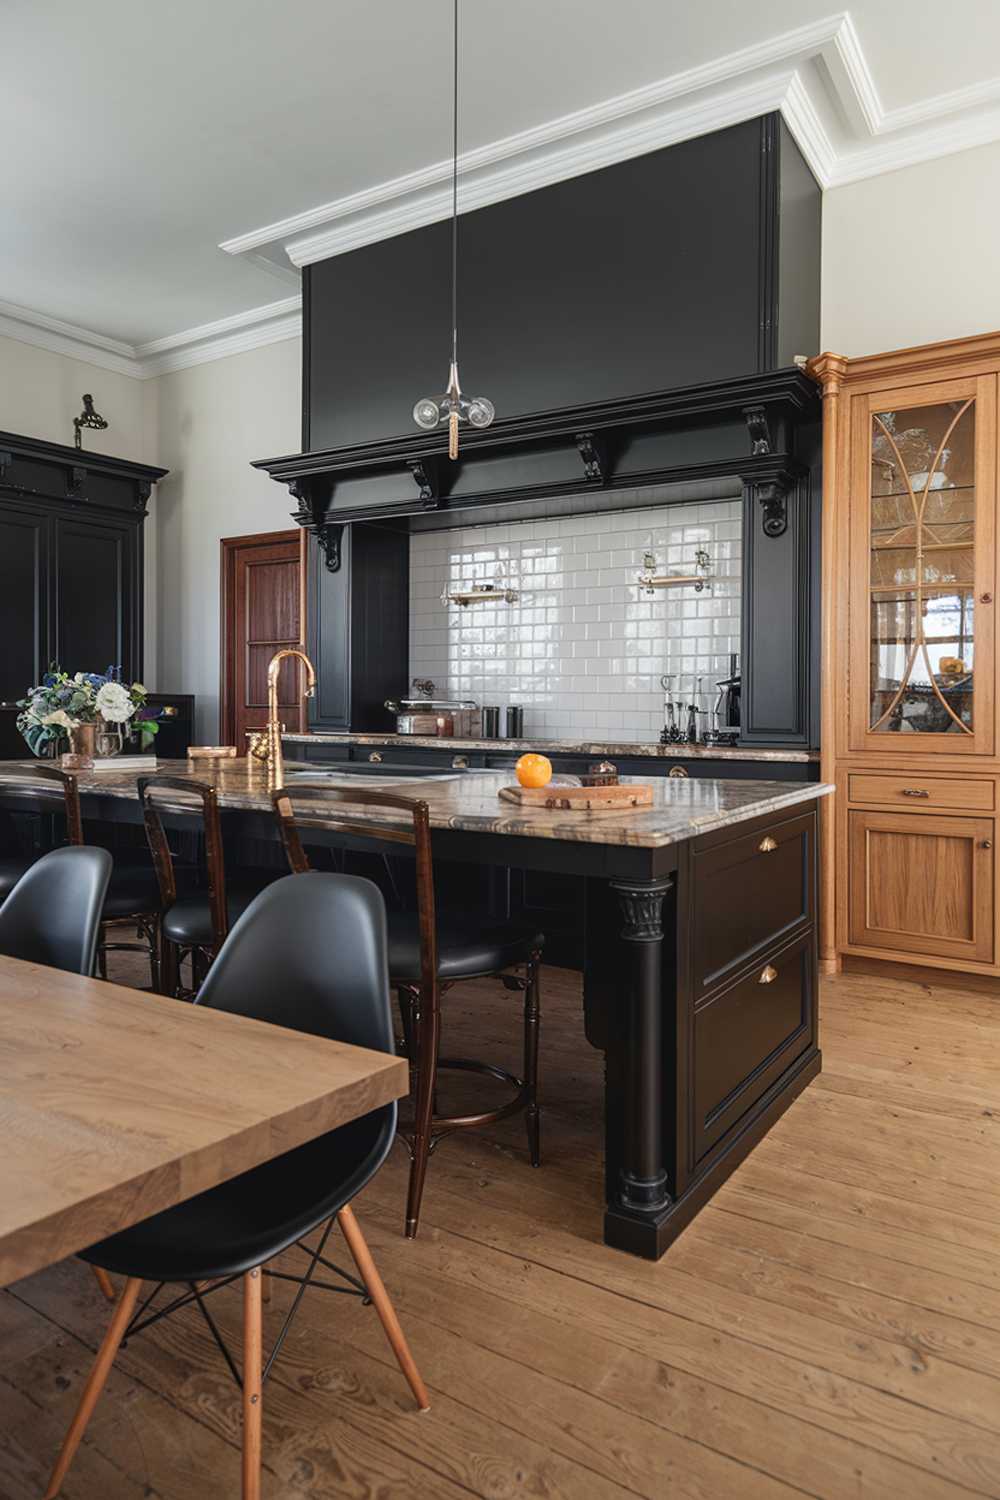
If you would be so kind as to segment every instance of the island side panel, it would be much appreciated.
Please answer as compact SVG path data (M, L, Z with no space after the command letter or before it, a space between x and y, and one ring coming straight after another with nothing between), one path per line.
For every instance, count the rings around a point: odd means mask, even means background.
M666 1199L642 1211L626 1189L636 1099L648 1083L650 1059L635 1054L637 1007L642 1005L642 982L616 882L588 882L588 956L584 988L586 1035L606 1056L606 1241L648 1258L658 1258L819 1070L816 919L817 811L814 803L719 830L678 847L672 887L663 905L663 936L659 979L660 1157L666 1177Z

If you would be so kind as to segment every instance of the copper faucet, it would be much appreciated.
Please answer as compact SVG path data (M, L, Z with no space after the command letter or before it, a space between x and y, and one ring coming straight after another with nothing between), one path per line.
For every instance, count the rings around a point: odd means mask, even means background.
M315 670L308 656L302 650L295 648L284 648L273 654L267 669L268 715L266 730L266 744L251 744L251 753L268 763L270 784L277 788L284 787L284 768L281 738L282 726L279 720L278 691L278 681L281 663L286 658L298 658L305 667L307 679L305 697L311 697L315 694L316 679Z

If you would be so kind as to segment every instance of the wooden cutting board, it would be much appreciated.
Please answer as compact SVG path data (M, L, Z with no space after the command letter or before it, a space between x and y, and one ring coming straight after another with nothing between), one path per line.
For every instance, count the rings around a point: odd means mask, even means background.
M651 784L620 784L592 787L551 785L540 788L526 788L519 785L501 787L497 793L500 799L522 807L566 811L591 812L623 811L650 806L653 801L653 788Z

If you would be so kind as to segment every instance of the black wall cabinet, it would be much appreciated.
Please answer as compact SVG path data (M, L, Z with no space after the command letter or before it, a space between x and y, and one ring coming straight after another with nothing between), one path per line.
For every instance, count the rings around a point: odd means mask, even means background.
M25 747L15 728L16 702L44 672L49 662L57 660L68 669L103 671L110 664L120 665L128 680L140 679L143 667L143 559L142 526L153 484L168 471L17 435L0 433L0 698L0 757L23 756Z

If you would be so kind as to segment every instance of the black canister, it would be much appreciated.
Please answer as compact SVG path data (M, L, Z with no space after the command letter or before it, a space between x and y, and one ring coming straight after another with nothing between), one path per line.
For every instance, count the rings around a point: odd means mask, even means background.
M521 739L523 735L523 706L509 705L506 710L506 738L511 739Z
M499 706L484 706L482 710L482 733L484 738L491 739L499 739L499 719L500 711Z

